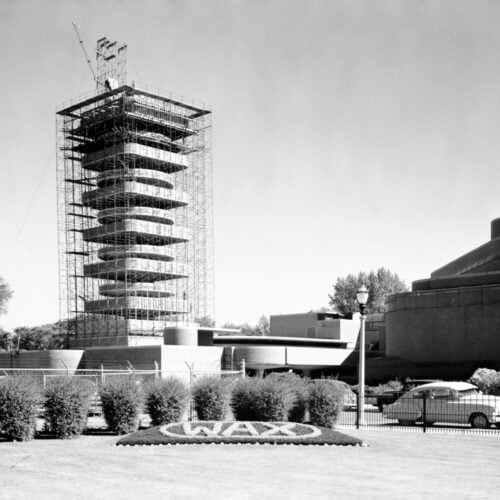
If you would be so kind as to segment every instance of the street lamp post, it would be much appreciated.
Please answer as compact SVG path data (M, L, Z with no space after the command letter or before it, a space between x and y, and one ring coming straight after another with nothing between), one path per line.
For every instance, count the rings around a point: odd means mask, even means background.
M364 407L365 389L364 391L365 383L365 315L364 313L368 298L368 290L363 284L358 290L356 295L358 304L360 309L360 324L359 347L358 381L358 394L357 417L357 428L364 424Z

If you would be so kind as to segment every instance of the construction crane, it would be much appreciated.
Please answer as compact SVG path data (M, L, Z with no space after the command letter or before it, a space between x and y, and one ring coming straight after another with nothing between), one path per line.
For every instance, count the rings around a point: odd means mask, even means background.
M120 44L105 37L98 40L96 52L97 66L97 71L95 71L85 46L82 36L83 34L80 27L74 22L72 22L74 29L88 65L92 73L94 81L97 83L98 90L113 90L126 81L126 60L127 44Z
M72 22L76 35L78 39L86 60L91 71L94 79L94 81L98 82L97 77L95 71L92 65L91 60L88 55L86 48L79 29L77 24L74 22Z

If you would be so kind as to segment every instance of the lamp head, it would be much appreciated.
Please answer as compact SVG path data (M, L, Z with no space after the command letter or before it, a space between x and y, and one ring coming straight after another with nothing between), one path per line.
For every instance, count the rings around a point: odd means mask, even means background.
M358 290L356 294L357 301L360 307L361 313L362 315L364 312L364 310L368 300L368 296L369 294L367 289L363 284Z

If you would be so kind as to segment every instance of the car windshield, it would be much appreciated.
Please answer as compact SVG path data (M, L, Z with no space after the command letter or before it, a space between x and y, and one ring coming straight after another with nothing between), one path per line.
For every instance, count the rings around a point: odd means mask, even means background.
M469 389L458 391L458 397L461 398L479 395L481 393L477 390L478 389L472 388L470 389Z

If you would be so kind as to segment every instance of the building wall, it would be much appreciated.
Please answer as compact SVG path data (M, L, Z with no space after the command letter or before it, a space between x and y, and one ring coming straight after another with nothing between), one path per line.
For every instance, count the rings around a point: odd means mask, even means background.
M358 338L360 325L359 314L355 314L352 319L335 319L331 318L318 320L318 313L301 313L297 314L274 315L270 317L270 336L275 337L319 338L324 339L342 340L354 345Z
M64 369L72 372L78 367L83 355L83 350L43 350L39 351L22 351L0 352L0 368L29 369Z
M83 358L82 368L89 369L109 369L126 370L132 366L137 370L153 370L157 368L161 368L162 357L161 352L162 346L158 345L153 345L149 346L134 346L136 347L122 346L94 347L86 349Z
M412 292L390 296L386 303L387 345L387 355L414 361L477 362L478 367L486 362L500 359L500 285L488 285L471 287Z
M182 372L189 373L190 370L198 371L217 371L221 369L223 347L193 346L173 346L151 345L149 346L134 346L95 347L86 349L83 360L82 368L89 369L100 369L101 365L105 369L117 369L124 370L132 367L136 370L154 370L158 368L163 371Z
M308 328L316 328L317 324L317 313L301 313L297 314L270 315L270 336L287 337L308 337Z
M371 351L378 345L378 350L380 351L385 350L385 319L384 314L371 314L366 316L365 341L367 346Z

